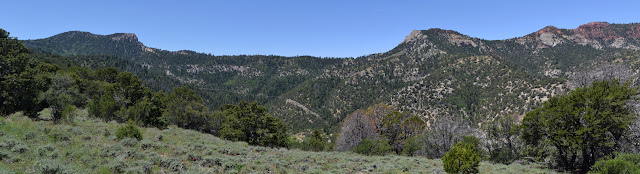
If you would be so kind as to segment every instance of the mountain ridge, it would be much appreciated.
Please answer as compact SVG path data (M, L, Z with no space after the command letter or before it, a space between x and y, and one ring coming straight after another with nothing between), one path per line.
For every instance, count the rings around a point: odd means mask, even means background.
M542 101L567 89L567 81L577 72L604 64L619 63L635 68L640 64L637 32L640 24L613 24L598 22L581 25L575 29L561 29L549 26L525 36L502 40L487 40L468 36L455 31L435 28L427 30L414 30L397 46L389 51L355 58L326 59L314 57L291 57L256 55L218 56L190 51L180 51L172 52L139 45L132 41L133 36L123 37L130 39L114 40L112 35L93 36L84 38L62 37L23 41L31 49L66 55L100 54L111 55L130 60L147 68L164 72L170 77L197 88L210 107L215 108L225 103L237 103L240 99L255 100L266 105L272 114L284 120L296 131L308 131L312 129L322 129L334 132L342 119L352 112L379 103L391 104L400 110L421 116L428 122L443 116L461 116L476 126L504 115L522 115L527 111L538 106ZM298 105L291 104L288 100L295 101Z
M568 35L562 32L565 31L569 31L578 34L587 39L600 39L609 40L621 37L627 37L621 34L627 34L632 39L640 39L640 23L619 24L604 22L590 22L571 29L559 28L550 25L529 34L522 36L510 38L493 40L489 40L464 34L453 30L438 28L432 28L425 30L412 30L400 44L410 41L413 41L419 37L424 39L426 35L435 34L446 34L452 36L464 37L486 41L505 41L530 37L539 37L545 33L549 33L559 35ZM143 50L146 48L167 51L158 48L148 47L138 40L136 33L117 33L102 35L104 34L96 34L86 31L77 31L68 31L46 38L23 40L26 41L32 41L46 39L52 39L58 37L74 37L77 35L84 35L94 37L110 37L112 40L119 41L123 40L133 42L142 46ZM633 30L626 33L612 32L606 32L602 30L613 25L630 25ZM185 53L194 54L211 54L209 53L199 52L191 50L178 50L174 51L168 51L171 52L185 54ZM379 53L372 53L361 57L366 57L375 54L381 54ZM297 56L282 56L285 57L299 57ZM224 55L227 56L240 56L238 55ZM266 56L267 55L255 54L256 55ZM337 58L347 58L345 57L334 57Z

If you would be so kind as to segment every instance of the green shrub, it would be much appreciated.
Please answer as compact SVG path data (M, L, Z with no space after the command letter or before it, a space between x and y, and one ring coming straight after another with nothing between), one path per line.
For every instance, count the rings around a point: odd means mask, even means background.
M402 151L402 155L409 156L414 156L416 152L421 149L421 146L420 141L419 141L417 136L415 136L408 139L407 140Z
M629 161L635 164L640 164L640 154L634 154L622 153L618 153L616 157L616 159L621 159L627 161Z
M56 129L52 131L51 130L51 135L50 135L53 140L58 141L70 141L72 136L71 135L68 131L60 130L61 129Z
M24 140L30 140L34 138L35 136L36 138L36 133L34 132L30 132L24 135Z
M77 109L77 107L73 105L67 105L62 112L62 118L61 116L60 121L66 122L68 123L73 122L73 120L77 115L77 113L75 112Z
M121 144L115 144L112 146L108 146L104 148L101 149L100 156L102 157L106 157L113 158L118 156L125 152L125 147Z
M307 138L303 143L302 150L309 151L316 151L314 152L322 151L325 149L326 143L324 140L324 139L319 131L314 131L311 136L312 137Z
M71 173L75 173L70 169L64 166L66 165L59 162L60 161L52 160L42 160L44 161L39 161L34 163L34 168L39 172L37 173L50 174L56 174Z
M9 149L19 144L19 142L12 140L8 140L2 143L0 143L0 148L4 148Z
M619 79L607 79L609 80L595 81L589 86L577 88L564 95L554 96L542 103L542 107L527 112L521 123L522 138L527 145L543 147L552 146L560 152L553 154L554 162L565 170L585 170L601 157L608 155L617 150L621 143L617 141L618 137L624 137L629 135L628 127L632 125L636 118L634 109L628 105L621 104L634 99L640 92L637 87L633 87L629 82L622 83Z
M505 164L507 165L513 162L517 157L515 153L513 152L511 148L505 147L501 147L496 149L491 150L487 158L487 160L491 161L495 163ZM540 157L543 155L537 156L531 156L536 157ZM536 159L539 160L544 160L542 159Z
M174 172L179 172L182 170L186 170L187 168L186 164L181 160L174 158L165 158L159 163L160 167L166 168Z
M473 148L477 150L477 151L481 150L479 149L480 145L480 141L477 137L469 135L465 136L464 135L461 141L463 144L471 144Z
M459 142L453 146L445 155L442 159L444 167L444 170L448 173L479 173L478 169L481 159L480 154L477 150L477 147L472 143L467 143Z
M591 168L591 173L600 174L625 174L640 173L640 164L637 162L640 162L640 154L618 154L617 158L612 159L608 159L600 160L594 164Z
M0 151L0 161L5 160L3 159L8 159L9 157L9 152L4 151Z
M104 166L101 167L96 170L96 173L99 174L113 174L113 172L108 168L110 167Z
M472 146L480 156L481 158L484 157L487 152L483 149L481 148L481 144L480 140L476 137L471 135L466 135L468 136L463 136L462 140L460 141L464 144L471 144Z
M127 125L124 126L119 128L116 132L116 137L120 140L127 137L134 138L138 139L136 140L141 140L143 139L141 131L135 125L134 126L132 121L129 121Z
M130 167L127 164L129 163L124 161L126 160L121 158L115 158L117 159L110 160L110 161L107 165L110 170L114 173L125 173L125 170Z
M304 147L302 141L298 140L297 138L293 136L289 136L286 140L287 148L290 149L302 149Z
M137 145L139 141L135 138L127 137L120 139L120 143L124 146L129 147L133 147Z
M15 146L10 150L13 152L19 153L23 153L28 151L30 150L27 146L22 144L19 144Z
M354 147L354 152L366 155L385 155L389 153L391 148L387 139L382 138L378 140L367 138L363 140L358 144L358 145Z

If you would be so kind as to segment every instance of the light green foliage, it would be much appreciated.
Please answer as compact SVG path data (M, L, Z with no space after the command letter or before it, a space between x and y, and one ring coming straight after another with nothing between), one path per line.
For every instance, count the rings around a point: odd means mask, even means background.
M611 159L604 159L600 160L593 165L591 169L590 173L599 174L629 174L640 173L640 154L636 154L618 153L615 158Z
M304 147L303 142L295 137L296 136L288 136L286 140L287 148L290 149L303 149Z
M363 140L358 144L358 145L354 147L353 151L360 154L369 155L385 155L390 153L391 151L391 145L390 147L389 142L387 139L383 138L375 139L367 138Z
M465 141L459 142L452 147L445 155L442 159L444 167L444 170L448 173L462 173L466 174L471 173L479 173L479 164L481 160L480 154L477 150L478 146L474 145L473 140L469 141L465 143Z
M640 168L637 163L631 163L633 162L617 159L609 159L611 160L598 161L595 165L591 167L592 171L589 173L600 174L633 174L640 173Z
M127 125L123 126L116 131L116 137L121 140L122 139L126 137L134 138L138 140L142 140L143 138L143 136L140 130L137 126L134 125L132 121L129 121Z
M535 147L542 147L549 144L558 150L556 157L558 164L566 170L579 168L587 171L600 157L611 154L616 149L618 140L628 135L627 126L636 116L626 103L639 93L637 88L631 87L629 83L622 84L617 80L608 80L606 81L595 81L591 86L578 88L565 95L553 97L544 103L542 107L527 113L522 122L522 136L526 143Z
M480 141L477 137L470 135L466 135L468 136L463 136L462 140L460 141L464 144L469 144L473 146L477 153L478 152L482 157L482 150L480 146L481 145Z

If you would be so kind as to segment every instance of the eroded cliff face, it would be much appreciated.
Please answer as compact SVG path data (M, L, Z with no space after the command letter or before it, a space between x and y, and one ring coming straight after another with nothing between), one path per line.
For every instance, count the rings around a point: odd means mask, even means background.
M581 45L587 45L597 49L612 48L620 48L638 50L638 46L640 35L640 25L636 24L623 24L626 26L620 26L620 24L611 24L604 22L592 22L587 24L582 25L575 29L561 29L551 26L546 27L538 31L523 37L515 38L517 42L524 45L537 43L538 48L543 48L554 47L563 43L573 43Z

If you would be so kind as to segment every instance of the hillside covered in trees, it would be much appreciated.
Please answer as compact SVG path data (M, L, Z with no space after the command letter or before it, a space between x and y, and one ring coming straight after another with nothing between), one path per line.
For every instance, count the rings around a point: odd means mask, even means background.
M172 52L146 47L132 34L95 35L85 32L67 32L45 39L20 41L1 30L2 38L1 116L21 112L32 120L43 120L58 124L73 124L79 112L86 112L86 117L129 124L116 131L116 141L128 137L143 140L139 127L165 129L170 125L216 136L231 141L242 141L250 145L313 151L353 152L369 156L399 155L442 159L444 171L451 173L480 173L480 161L522 165L537 164L561 171L574 172L633 173L640 169L636 162L640 146L637 94L640 25L628 24L588 23L576 29L546 28L526 36L505 40L485 40L469 37L451 30L433 29L413 32L395 48L388 52L356 58L329 58L262 56L217 56L186 51ZM30 151L13 143L1 146L12 154ZM163 170L173 166L162 166L157 166ZM58 135L50 135L57 141Z
M638 24L613 24L597 22L583 25L575 29L560 29L550 26L525 36L506 40L484 40L464 35L454 31L440 29L418 30L411 32L401 44L387 52L355 58L284 57L269 55L215 55L185 51L168 51L144 46L134 34L97 35L86 32L73 31L42 39L22 41L27 47L37 52L73 57L74 61L94 67L113 67L132 72L137 75L153 89L161 89L166 92L176 86L186 85L201 95L205 104L212 109L243 100L254 101L266 106L271 114L281 119L295 131L310 134L313 128L336 134L342 120L355 111L380 103L396 106L400 112L409 112L432 122L441 117L452 115L460 116L477 126L506 115L524 116L524 113L538 106L552 96L566 92L571 86L567 81L576 73L610 64L623 64L632 69L638 68ZM91 57L97 55L110 56L105 63Z
M139 126L162 128L172 125L211 134L235 141L246 141L253 145L258 145L274 147L286 147L287 128L280 120L270 115L263 106L259 105L255 102L249 103L243 100L236 105L228 104L212 112L203 102L202 98L187 86L176 87L166 93L159 90L153 91L148 87L135 75L130 72L121 72L114 68L98 68L84 67L65 57L31 52L23 46L21 42L14 38L9 36L5 30L0 30L2 47L2 61L0 65L3 69L0 79L0 88L2 92L0 100L1 105L0 114L7 115L17 112L24 112L28 116L34 119L40 119L37 113L46 108L51 112L51 120L55 122L65 122L73 120L73 112L79 108L86 108L89 115L106 121L129 122ZM109 59L93 59L95 61Z
M408 158L399 156L373 157L340 152L326 153L305 152L293 149L320 151L332 149L317 130L312 137L302 142L287 136L287 129L281 121L267 113L266 107L242 101L235 105L228 104L212 112L203 103L202 99L192 90L186 86L176 87L168 93L148 88L137 76L111 68L98 68L74 63L73 58L32 52L25 48L16 38L10 37L8 32L0 29L0 65L3 69L0 78L1 99L0 130L0 173L130 173L241 172L371 172L376 171L397 172L442 171L442 163L437 160ZM485 163L482 171L547 171L543 169L528 169L527 166L540 167L536 165L513 165L506 169L504 165ZM403 162L402 167L395 163L389 163L389 159Z

